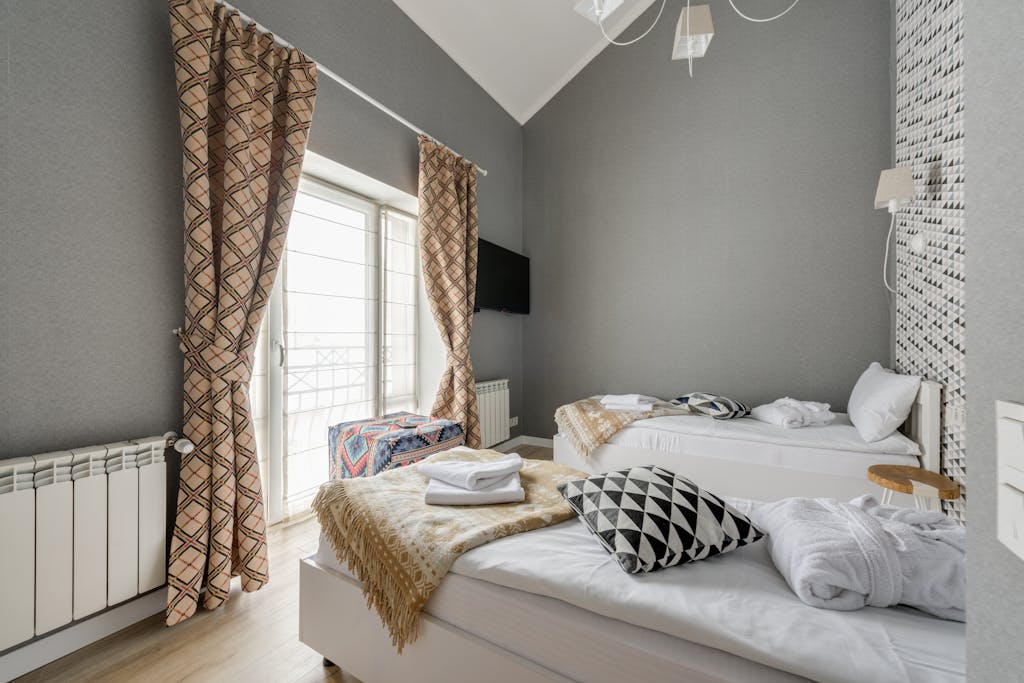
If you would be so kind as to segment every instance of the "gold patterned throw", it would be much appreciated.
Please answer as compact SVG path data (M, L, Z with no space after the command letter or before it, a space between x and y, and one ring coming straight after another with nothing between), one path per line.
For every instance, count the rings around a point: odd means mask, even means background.
M566 436L579 454L587 457L616 433L633 422L644 419L669 415L690 415L694 413L689 407L658 400L650 410L642 411L609 410L602 405L599 398L589 398L561 406L555 411L555 420L561 434Z
M320 523L340 562L347 564L361 582L368 605L376 610L388 629L398 652L417 638L420 611L460 554L496 539L562 522L573 517L573 512L557 490L558 485L587 475L576 470L547 461L525 460L519 477L526 493L523 503L463 507L426 505L423 499L428 479L413 466L391 470L372 477L334 481L323 485L312 505ZM433 455L422 462L478 460L489 461L506 455L492 450L457 449Z

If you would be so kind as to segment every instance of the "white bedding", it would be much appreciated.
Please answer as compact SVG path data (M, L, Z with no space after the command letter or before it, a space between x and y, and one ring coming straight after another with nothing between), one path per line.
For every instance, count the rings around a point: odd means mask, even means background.
M704 672L729 680L771 680L772 670L760 675L745 668L741 659L792 675L826 682L961 683L966 680L965 624L932 617L909 608L867 608L853 612L826 610L805 605L793 594L773 564L765 543L759 542L716 558L642 575L626 575L576 519L558 525L497 540L467 552L458 559L424 611L502 645L555 670L569 665L578 680L612 680L624 673L604 663L615 676L580 675L585 662L564 652L566 641L576 641L589 658L595 648L606 655L620 651L613 642L622 643L621 655L641 642L661 659L646 670L671 672L673 659L705 656ZM322 539L316 561L342 572L328 543ZM466 583L467 579L532 594L528 599L495 591L491 596L477 584ZM584 639L571 631L580 614L574 607L593 614L581 628L587 635ZM532 617L537 625L531 638L520 637ZM731 500L740 509L748 513L756 503ZM497 628L493 620L513 619L510 628ZM555 599L557 604L534 600L535 595ZM522 605L520 612L509 612L510 604ZM482 622L473 615L491 614ZM715 650L730 656L708 656ZM560 604L575 606L567 611Z
M621 683L625 681L677 681L775 683L806 683L807 679L789 674L717 649L711 648L594 613L553 598L529 593L449 572L423 609L424 613L573 680L589 683ZM352 573L338 563L328 542L322 537L318 551L312 559L321 566L350 578Z
M717 420L704 416L666 416L637 421L626 427L610 438L608 443L616 446L668 453L678 453L709 458L767 465L805 471L839 475L863 479L867 467L873 464L896 464L918 466L919 445L904 435L897 433L878 442L868 443L861 438L845 414L840 413L832 424L826 426L786 429L748 418Z
M796 675L836 683L890 682L937 683L966 680L965 628L962 623L941 620L907 608L868 608L854 612L823 610L805 605L793 594L772 563L764 543L756 543L720 557L642 575L626 575L577 520L495 541L461 555L451 572L534 594L551 597L608 617L719 650Z

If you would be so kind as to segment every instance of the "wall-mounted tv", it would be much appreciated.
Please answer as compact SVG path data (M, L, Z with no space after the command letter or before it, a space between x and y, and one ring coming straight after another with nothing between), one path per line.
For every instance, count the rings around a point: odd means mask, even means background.
M520 314L528 314L530 301L529 270L529 258L481 239L478 243L478 267L475 310L488 309Z

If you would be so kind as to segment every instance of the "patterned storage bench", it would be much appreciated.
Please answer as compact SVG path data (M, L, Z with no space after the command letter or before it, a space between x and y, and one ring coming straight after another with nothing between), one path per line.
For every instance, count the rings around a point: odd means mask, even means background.
M450 420L436 419L407 412L397 412L377 418L342 423L329 427L330 469L330 480L374 475L383 471L412 464L432 454L460 446L465 442L461 425Z

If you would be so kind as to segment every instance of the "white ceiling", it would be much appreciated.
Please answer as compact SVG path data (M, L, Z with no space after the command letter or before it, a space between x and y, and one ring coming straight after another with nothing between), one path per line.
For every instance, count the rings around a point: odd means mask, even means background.
M607 45L598 27L572 10L576 0L393 0L397 5L488 93L521 124L526 122ZM625 0L606 22L607 33L614 37L636 19L655 0Z

